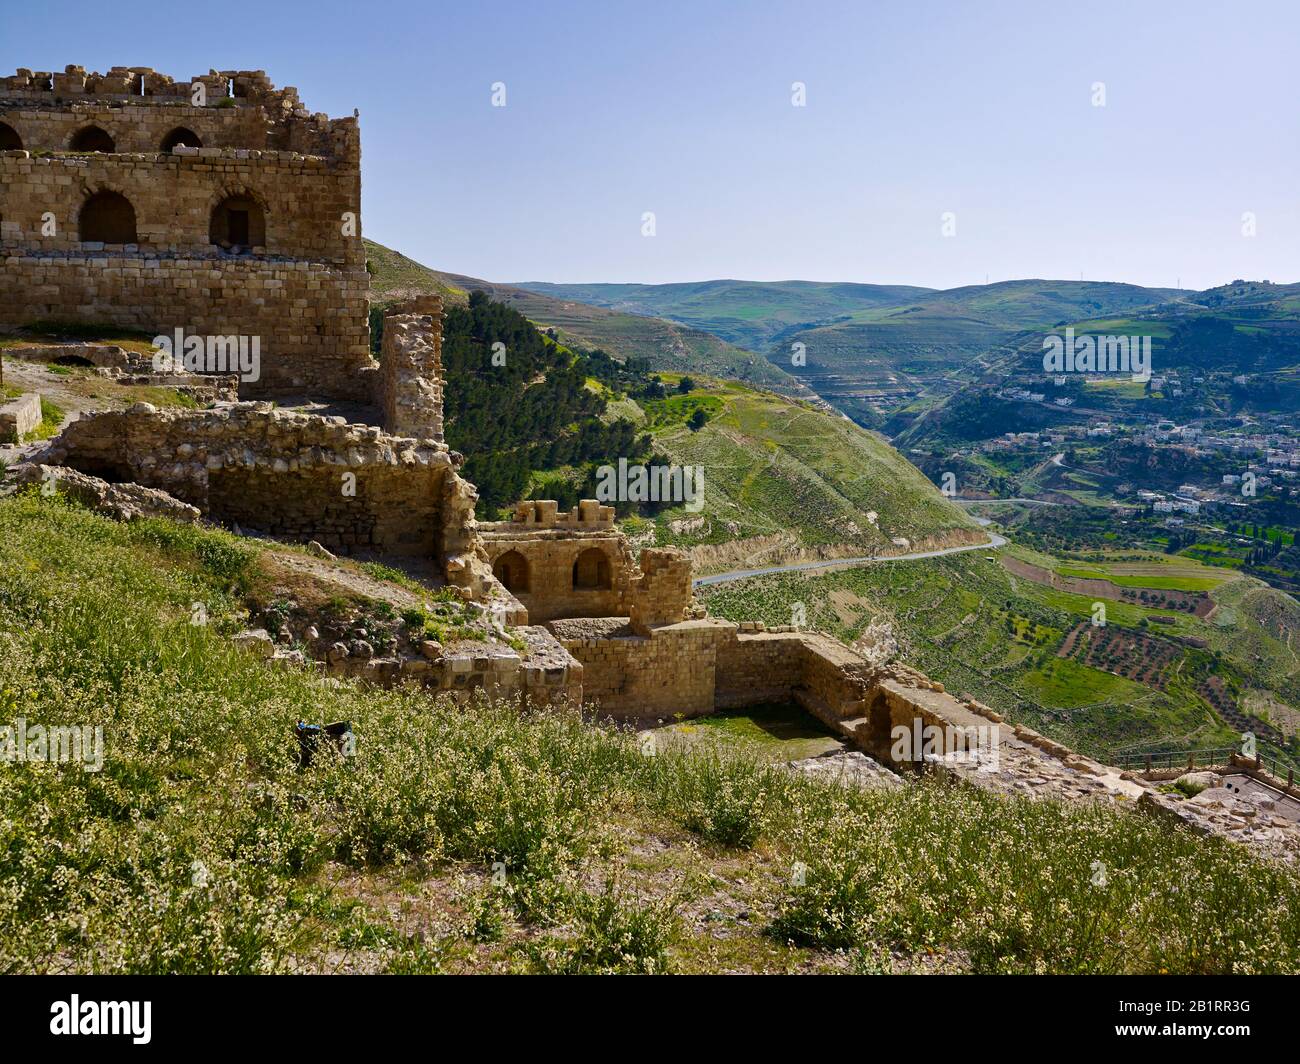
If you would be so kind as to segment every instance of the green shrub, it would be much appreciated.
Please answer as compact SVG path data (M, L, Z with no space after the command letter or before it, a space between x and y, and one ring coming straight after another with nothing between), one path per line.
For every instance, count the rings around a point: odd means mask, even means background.
M669 970L668 949L677 931L676 898L655 899L636 896L625 891L613 880L607 880L603 892L593 895L579 890L570 895L571 937L545 939L529 948L529 955L536 970L551 974L662 974Z

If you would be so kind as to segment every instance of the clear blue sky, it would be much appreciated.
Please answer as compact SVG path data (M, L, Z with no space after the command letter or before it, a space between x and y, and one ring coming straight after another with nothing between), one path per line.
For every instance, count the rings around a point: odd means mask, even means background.
M1089 278L1202 288L1239 277L1300 281L1300 5L1143 2L872 3L577 0L420 2L96 3L0 7L0 68L147 65L180 78L215 68L266 69L276 85L296 85L309 108L339 115L362 111L365 233L430 265L499 281L676 281L717 277L830 279L948 286L1017 277ZM807 107L790 106L794 81L807 85ZM506 83L507 107L491 106L492 83ZM657 236L640 235L644 211L656 214ZM1242 214L1255 212L1257 236L1242 237ZM1106 107L1092 106L1092 83L1105 82ZM956 236L939 235L946 211L956 213Z

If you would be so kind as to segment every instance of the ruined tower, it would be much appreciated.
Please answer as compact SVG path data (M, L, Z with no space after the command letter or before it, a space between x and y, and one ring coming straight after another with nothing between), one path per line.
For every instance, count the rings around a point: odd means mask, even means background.
M160 335L257 338L261 354L257 378L241 382L241 396L253 398L302 393L369 402L375 392L377 368L370 356L367 305L368 278L360 228L360 137L356 117L333 119L306 111L293 88L275 89L263 71L215 71L182 83L143 67L115 67L102 76L71 65L60 75L23 70L0 80L0 325L22 325L37 320L133 328Z

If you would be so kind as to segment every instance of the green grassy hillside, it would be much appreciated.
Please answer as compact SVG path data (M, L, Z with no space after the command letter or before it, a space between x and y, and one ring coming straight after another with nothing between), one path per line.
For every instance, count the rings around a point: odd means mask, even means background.
M705 507L696 513L675 505L655 514L656 540L687 546L722 545L759 538L770 562L799 557L808 550L861 554L905 550L896 540L940 540L954 536L974 536L976 525L892 448L845 418L804 402L693 372L690 394L679 394L680 373L659 373L670 392L665 398L646 398L642 356L627 359L637 370L624 380L599 356L579 356L525 323L518 304L494 302L504 290L492 286L493 302L478 302L477 316L488 316L516 355L499 382L489 370L489 345L499 335L457 303L446 312L447 441L469 457L468 475L483 482L486 516L520 496L554 497L566 504L594 492L594 470L602 460L640 462L651 458L639 441L649 431L655 455L705 470ZM405 267L399 255L375 253L371 263L383 263L382 285L423 268ZM702 568L727 567L744 556L747 545L697 555ZM701 429L687 424L695 407L704 407L710 419ZM587 373L589 394L575 398L574 374ZM602 432L590 424L598 415L609 428ZM652 319L626 316L642 325ZM555 446L572 437L573 447Z
M705 330L754 351L765 353L773 363L862 424L896 431L909 421L912 408L920 409L982 375L988 365L1027 330L1048 328L1084 317L1120 314L1177 298L1177 291L1106 282L1019 280L940 291L914 287L818 282L754 282L724 280L668 285L604 284L563 285L532 282L519 286L554 298L579 300L622 311L658 316ZM792 362L793 344L804 345L805 365Z
M739 349L715 335L661 319L612 311L573 300L559 299L504 284L433 270L371 241L366 241L374 303L390 302L409 292L438 292L451 303L463 303L471 290L483 290L495 301L511 306L544 330L554 330L559 340L578 349L601 349L620 359L646 359L651 368L687 372L701 372L748 381L758 386L793 395L811 395L802 384L756 353Z
M778 537L786 543L776 556L796 557L802 548L843 548L843 553L899 552L895 539L914 541L954 537L983 538L969 516L943 498L934 486L890 446L843 417L806 404L754 390L740 383L694 378L696 386L686 395L642 405L657 449L679 463L702 466L705 472L705 505L697 515L676 507L657 518L660 541L682 545L721 544L752 537ZM709 411L709 420L697 430L687 423L697 405Z
M688 743L645 757L634 735L585 723L575 714L439 702L423 691L321 683L310 670L274 669L228 644L267 548L217 533L152 520L124 526L35 495L0 501L0 717L105 729L101 771L24 761L0 772L0 972L707 972L964 971L981 972L1292 972L1300 971L1300 878L1222 839L1204 839L1122 808L1060 805L917 781L896 791L857 791L795 775L744 748ZM292 730L297 719L351 722L357 749L346 759L324 751L301 769ZM195 600L208 604L208 625L191 624ZM1093 886L1096 861L1107 867L1107 888Z

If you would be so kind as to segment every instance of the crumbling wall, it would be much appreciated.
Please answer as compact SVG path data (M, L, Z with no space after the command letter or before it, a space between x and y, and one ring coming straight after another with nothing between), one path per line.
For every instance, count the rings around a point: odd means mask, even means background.
M499 579L527 610L532 623L542 623L559 618L628 616L628 588L638 569L625 536L611 522L592 521L587 526L567 520L550 520L533 524L514 522L479 523L478 528L488 557ZM554 502L549 503L551 518L555 517Z
M478 528L495 573L508 590L526 607L533 623L576 617L626 617L641 634L653 626L680 622L690 617L693 598L690 557L676 548L644 549L638 564L625 535L615 525L613 508L585 499L570 512L560 511L553 500L530 500L519 504L511 521L479 523ZM603 560L598 566L591 563L596 554Z
M389 309L385 315L382 344L379 398L385 429L394 434L443 442L443 379L441 362L442 302L439 296L426 296Z
M66 151L74 132L93 123L113 137L118 152L157 152L170 132L181 126L197 135L205 148L283 150L341 159L359 160L359 138L355 117L333 119L306 111L293 87L276 89L263 71L216 71L179 81L146 67L115 67L104 75L73 65L60 74L20 69L15 75L0 78L0 118L20 135L25 151ZM194 83L202 82L206 98L202 107L194 105Z
M629 583L627 593L628 614L632 628L642 633L655 626L677 623L686 620L693 601L692 567L689 555L675 548L647 548L641 552L639 578Z
M270 404L238 403L200 411L160 411L142 402L125 411L100 413L76 420L48 447L42 459L115 482L132 482L160 489L195 506L211 518L295 540L313 540L342 551L365 549L408 555L440 556L447 549L472 553L473 528L464 528L465 509L447 506L448 499L465 491L446 446L385 434L375 427L347 423L344 419L273 409Z
M0 396L0 443L20 443L23 437L32 432L41 424L42 416L39 393L27 393L5 402Z
M695 716L714 711L718 645L735 629L730 622L708 619L663 626L639 635L616 618L558 620L548 626L568 652L583 665L583 704L601 715L625 719L668 718L676 715Z

